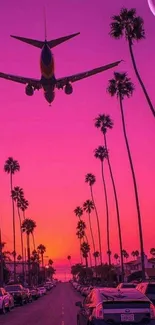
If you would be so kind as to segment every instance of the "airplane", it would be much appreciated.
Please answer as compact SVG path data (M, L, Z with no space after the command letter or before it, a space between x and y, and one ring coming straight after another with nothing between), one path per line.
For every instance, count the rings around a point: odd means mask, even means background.
M35 90L39 90L42 88L44 92L44 96L47 102L51 105L55 97L55 89L63 89L67 95L72 94L73 90L72 83L99 73L112 68L118 65L122 61L117 61L91 70L76 74L56 79L58 78L55 77L54 60L53 55L51 49L64 42L80 34L80 32L73 34L56 39L48 41L46 38L46 32L44 41L37 40L11 35L9 35L13 38L21 41L33 46L41 49L40 66L41 78L37 79L26 77L9 74L4 73L0 72L0 78L2 78L16 82L26 85L25 90L26 95L31 96L33 95Z

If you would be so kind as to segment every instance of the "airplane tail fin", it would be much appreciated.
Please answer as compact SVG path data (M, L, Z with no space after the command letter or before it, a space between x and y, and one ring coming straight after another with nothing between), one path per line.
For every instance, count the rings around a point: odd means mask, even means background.
M45 42L47 43L50 48L52 48L72 38L80 34L81 33L77 33L73 34L66 36L56 39L50 41L41 41L27 38L11 35L10 35L11 37L26 43L36 47L42 49L43 45L44 47Z

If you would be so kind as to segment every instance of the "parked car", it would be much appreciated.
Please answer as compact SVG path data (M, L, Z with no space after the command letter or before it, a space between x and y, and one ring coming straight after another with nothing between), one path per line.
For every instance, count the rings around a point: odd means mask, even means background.
M46 288L44 287L38 287L39 295L42 296L46 294Z
M84 299L83 304L80 300L75 305L80 307L77 316L77 325L86 325L90 323L90 321L92 325L103 324L118 324L127 323L132 324L136 323L141 324L154 324L155 316L155 308L151 301L145 295L134 288L124 289L120 292L115 288L94 288L88 296Z
M28 288L24 288L26 295L26 303L29 303L33 301L31 292Z
M39 297L39 292L37 288L33 287L29 287L30 292L33 300L37 300Z
M7 291L3 288L0 288L0 309L1 313L5 314L7 312L5 311L10 311L12 307L13 308L14 306L14 301L12 297L10 297L10 294L6 292Z
M143 282L139 284L136 286L136 290L137 289L144 294L151 300L154 305L155 305L155 282Z
M13 296L15 304L22 305L27 302L27 295L25 291L25 290L22 285L18 284L14 285L7 285L5 288L5 290L11 294Z

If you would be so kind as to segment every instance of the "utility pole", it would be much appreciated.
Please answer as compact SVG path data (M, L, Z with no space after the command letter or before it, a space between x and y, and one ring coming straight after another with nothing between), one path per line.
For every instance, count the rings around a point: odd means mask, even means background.
M4 280L3 267L3 259L2 244L1 231L1 227L0 230L0 287L3 287Z

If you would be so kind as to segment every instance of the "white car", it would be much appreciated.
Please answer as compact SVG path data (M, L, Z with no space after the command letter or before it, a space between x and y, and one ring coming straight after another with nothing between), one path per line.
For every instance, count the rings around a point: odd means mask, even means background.
M0 311L4 314L5 314L7 309L9 312L12 307L13 307L12 304L14 304L10 298L10 294L8 294L4 288L0 288Z

